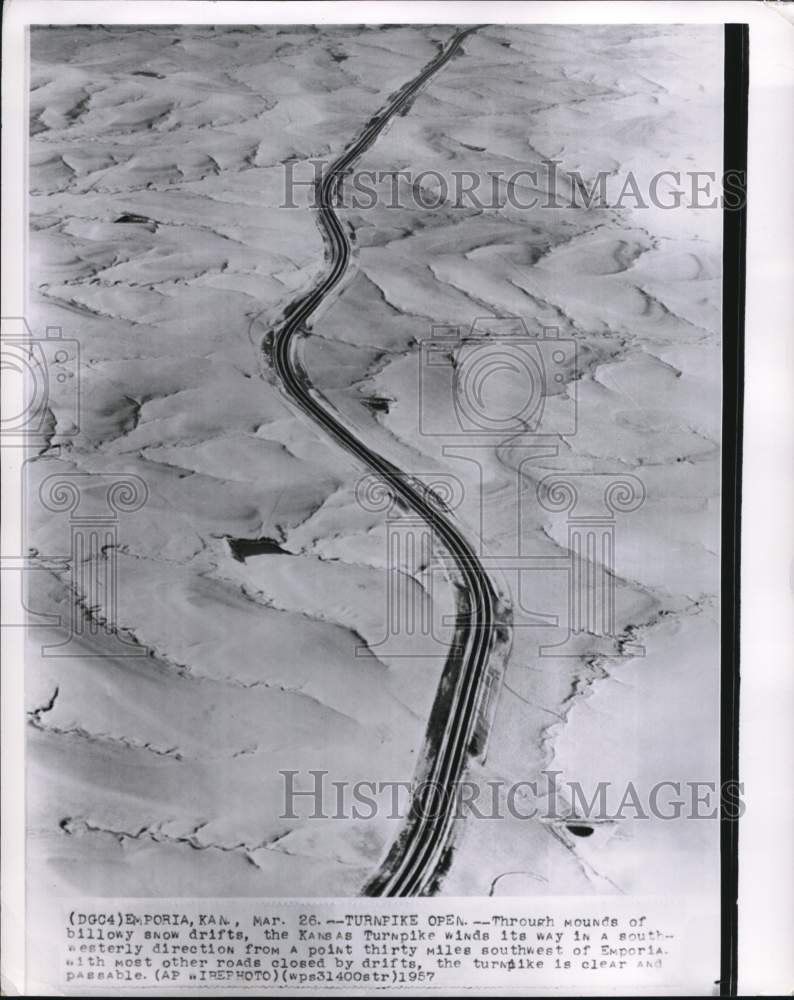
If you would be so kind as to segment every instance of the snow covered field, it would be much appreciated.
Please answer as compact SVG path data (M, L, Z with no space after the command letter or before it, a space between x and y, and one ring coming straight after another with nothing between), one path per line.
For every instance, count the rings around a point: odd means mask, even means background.
M86 473L86 492L103 490L106 476L138 475L149 492L143 507L118 519L117 629L149 655L120 657L113 636L86 633L74 658L41 657L40 643L58 641L58 629L32 628L26 690L29 707L29 853L34 891L96 895L355 895L382 860L401 825L393 819L282 820L283 771L323 768L339 780L411 780L443 666L436 639L416 631L395 656L378 646L385 632L386 583L429 602L438 621L454 609L454 589L386 565L386 518L357 504L354 489L364 470L289 404L270 371L260 345L291 302L322 274L326 250L311 207L285 208L285 161L338 156L402 84L416 76L453 32L448 26L178 28L36 28L31 32L29 316L36 330L56 326L81 343L80 412L54 387L50 445L30 467L30 545L45 556L69 554L70 525L35 502L37 486L53 473ZM316 315L302 354L312 381L360 438L406 471L450 473L465 486L460 522L482 545L513 609L512 643L484 757L471 764L477 780L533 781L549 768L587 787L718 779L721 212L707 208L609 207L417 207L404 180L400 208L388 207L385 191L372 208L341 207L356 253L343 287ZM480 29L366 152L359 167L375 171L537 172L552 159L563 173L653 176L660 171L720 171L722 135L722 34L719 28L588 28L491 26ZM631 819L594 824L585 837L562 822L509 819L460 822L442 892L451 894L717 891L719 872L717 824ZM443 371L422 396L422 345L435 323L464 328L487 316L519 316L536 338L550 328L577 347L578 371L567 371L564 391L577 395L577 431L555 437L556 455L506 437L470 452L422 429L448 425ZM535 502L539 482L550 474L637 477L646 495L638 510L615 516L615 648L565 657L538 655L564 638L566 576L556 570L513 572L513 556L555 559L568 553L568 521ZM68 619L74 598L66 568L33 572L29 606ZM81 593L88 614L101 622L108 612ZM260 540L260 551L248 555L240 540Z

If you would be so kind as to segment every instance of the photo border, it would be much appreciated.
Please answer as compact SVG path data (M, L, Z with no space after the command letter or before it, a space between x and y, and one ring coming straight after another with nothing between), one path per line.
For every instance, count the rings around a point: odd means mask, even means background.
M723 352L722 419L722 479L721 502L722 524L721 563L721 682L720 767L721 787L739 781L740 596L741 566L741 518L744 386L747 184L749 65L749 24L729 23L725 25L724 66L724 146L723 177L730 171L743 178L740 207L723 210L722 348ZM721 797L720 820L721 912L721 947L720 996L737 996L738 982L738 820L727 815L725 797Z
M775 97L759 86L759 76L791 95L791 67L779 57L791 51L792 12L750 2L585 4L491 5L493 24L532 19L532 23L630 23L723 23L730 17L748 18L753 34L753 56L748 52L748 24L726 23L725 163L748 162L748 95L754 120L749 127L753 210L725 213L723 239L723 393L735 386L734 408L723 405L721 675L721 779L739 779L740 754L752 817L742 825L741 877L739 869L739 823L721 817L722 919L721 994L732 996L773 984L780 989L794 959L776 951L791 930L790 833L794 813L788 793L788 759L794 736L781 728L792 708L791 645L779 636L786 620L773 617L784 607L786 547L793 534L785 503L792 496L790 471L774 469L761 484L746 472L742 459L755 464L761 426L785 458L791 430L768 424L770 417L792 416L785 398L759 412L743 414L744 391L755 405L772 372L784 383L793 370L785 356L773 370L768 356L785 344L784 330L773 325L784 320L794 300L781 272L792 260L791 226L781 221L792 196L784 191L770 210L770 198L753 198L760 185L780 183L790 172L792 141L773 128L786 122L785 110L771 105ZM26 104L19 101L27 79L27 53L19 38L30 23L79 23L99 17L109 23L175 23L190 10L190 20L339 23L349 20L351 7L366 18L364 7L387 22L396 9L394 4L242 4L126 2L103 3L11 1L4 8L3 80L3 203L3 314L24 312L25 291L20 273L27 240L19 194L28 154L19 141ZM24 987L25 976L15 944L24 936L24 897L17 894L24 845L19 843L19 808L24 799L19 762L24 737L15 717L22 703L22 679L8 670L8 658L3 671L3 944L6 987ZM474 16L484 4L414 3L402 6L402 22L417 23L432 13L440 24ZM757 517L769 482L782 486L783 525L758 525ZM748 647L761 668L745 675L742 691L742 740L739 746L739 645L748 664ZM757 353L745 353L745 291L748 303L747 321ZM9 529L8 480L3 487L4 539ZM751 899L740 919L738 894ZM729 87L738 116L728 115ZM762 129L768 147L759 151L757 138ZM770 825L781 831L781 840L769 839ZM748 232L754 266L747 270ZM748 79L749 59L753 64L753 90ZM760 575L759 566L768 567L769 581ZM740 537L741 508L745 509L745 525ZM769 813L756 815L767 801ZM778 298L763 301L771 290ZM772 44L775 31L783 41Z

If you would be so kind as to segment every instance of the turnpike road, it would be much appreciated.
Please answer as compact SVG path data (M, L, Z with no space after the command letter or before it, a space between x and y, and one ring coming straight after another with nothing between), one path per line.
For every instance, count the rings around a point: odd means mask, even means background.
M366 895L413 896L432 890L450 838L456 802L454 789L466 765L477 723L478 708L496 635L498 597L473 548L447 511L421 482L371 450L342 423L334 409L313 386L296 353L301 338L308 334L307 321L343 279L351 260L351 246L343 226L335 212L334 203L347 173L393 118L406 109L419 90L453 58L477 28L470 27L456 33L419 75L402 87L386 107L377 113L345 151L324 170L318 185L319 202L318 221L330 252L330 268L314 288L291 304L287 319L274 331L268 358L287 395L310 419L384 482L394 499L424 519L454 562L467 598L458 612L454 640L443 676L451 678L453 690L423 782L430 796L435 790L448 791L434 801L413 801L406 827L379 870L363 890Z

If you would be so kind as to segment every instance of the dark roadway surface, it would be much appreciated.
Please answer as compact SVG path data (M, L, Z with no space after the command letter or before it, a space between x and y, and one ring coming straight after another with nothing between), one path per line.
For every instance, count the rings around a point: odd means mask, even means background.
M351 256L350 243L333 207L334 198L347 172L394 116L408 107L416 92L458 52L462 43L477 28L473 27L457 32L441 52L415 79L401 89L388 106L373 117L357 140L327 168L320 182L319 221L331 251L330 271L313 290L294 303L288 319L274 333L271 363L291 399L339 444L385 481L394 497L431 524L435 535L456 562L468 597L469 609L459 612L453 666L451 706L438 737L437 750L424 780L451 792L437 814L415 802L404 833L392 849L384 865L364 890L366 895L411 896L430 891L449 838L456 800L452 791L465 766L477 719L477 707L496 630L496 594L471 545L420 482L412 478L359 441L339 420L330 405L312 387L296 356L295 348L309 318L345 275Z

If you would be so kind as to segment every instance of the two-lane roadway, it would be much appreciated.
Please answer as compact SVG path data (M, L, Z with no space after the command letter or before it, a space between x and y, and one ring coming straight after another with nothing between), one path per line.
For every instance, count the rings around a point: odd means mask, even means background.
M431 890L449 839L455 811L455 786L465 768L477 720L478 706L496 631L496 594L471 545L449 515L430 499L423 485L366 446L344 425L328 402L312 386L297 357L297 342L312 314L341 281L351 260L351 246L333 206L345 175L393 117L407 106L419 89L453 57L477 27L460 30L418 76L403 87L386 108L373 117L356 140L327 168L320 179L318 220L330 249L330 270L315 287L294 303L287 319L273 334L271 364L289 398L336 441L385 482L393 495L431 525L436 537L455 561L469 606L459 612L455 646L447 665L454 668L454 689L435 755L423 777L428 789L436 788L439 797L433 803L414 801L406 829L364 891L368 895L411 896Z

